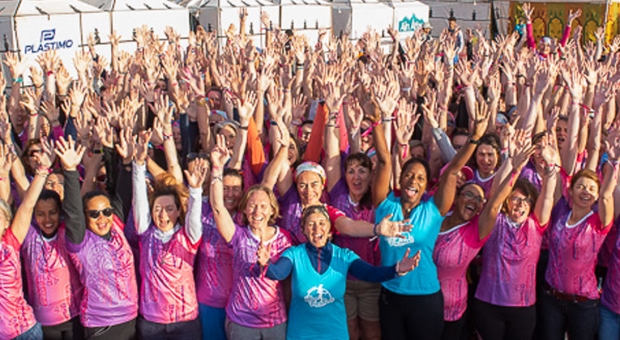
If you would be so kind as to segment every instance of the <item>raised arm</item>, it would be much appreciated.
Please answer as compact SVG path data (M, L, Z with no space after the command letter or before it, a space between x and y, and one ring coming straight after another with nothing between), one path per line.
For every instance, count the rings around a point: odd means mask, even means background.
M341 177L341 161L339 143L339 129L343 128L338 125L338 112L343 100L343 97L340 93L340 89L333 83L326 84L327 90L327 95L325 105L330 115L329 115L325 130L325 143L324 148L326 155L324 162L327 178L327 188L328 192L331 192L332 188L337 184Z
M255 92L248 91L243 94L242 98L234 100L234 103L239 115L240 126L235 144L234 146L233 153L229 166L230 168L240 170L248 141L248 131L251 119L257 106L258 100Z
M392 167L391 156L382 124L376 125L380 122L382 122L380 110L373 98L364 106L365 113L376 126L372 129L377 158L377 167L375 180L372 189L372 196L373 204L376 208L386 199L390 191L390 184L392 172Z
M529 3L525 3L522 7L526 21L526 33L527 45L531 50L535 51L536 47L536 45L533 34L532 23L531 18L534 10Z
M609 157L609 161L604 164L603 175L604 175L598 201L598 212L603 227L609 227L613 221L614 215L614 206L613 195L614 189L617 183L618 170L618 166L620 159L620 130L616 125L610 133L606 142L608 146L607 149L607 153Z
M208 172L208 163L206 160L199 158L195 162L192 172L186 170L184 171L188 184L190 194L187 215L185 221L185 230L192 243L195 244L199 241L202 236L203 229L201 220L202 212L202 200L203 184L206 179Z
M173 107L168 105L169 104L169 100L167 96L160 96L158 101L156 101L154 106L152 109L156 114L159 121L163 127L163 140L164 138L163 146L169 173L175 178L178 183L182 183L183 179L182 172L178 160L177 152L173 136L172 128L173 112Z
M138 140L134 148L135 150L132 175L133 195L132 203L133 207L134 223L136 231L139 235L147 231L151 222L150 210L147 193L146 174L146 160L148 156L148 144L152 135L152 131L139 131ZM133 140L129 141L125 141L125 143L132 143Z
M512 159L512 169L511 176L506 177L499 185L496 194L492 195L484 207L479 216L478 231L479 229L479 239L481 240L488 236L492 231L495 225L497 216L499 213L503 203L510 194L519 175L523 167L534 152L535 148L528 144L527 147L518 151Z
M541 154L544 160L545 164L544 172L542 178L542 187L533 212L541 226L545 226L549 221L552 209L555 203L554 196L557 183L558 164L557 164L558 160L556 142L552 135L546 134L541 141Z
M567 139L561 150L561 165L567 174L571 175L575 173L577 154L577 142L580 120L580 108L579 103L581 103L583 90L583 79L577 70L574 67L568 74L567 76L564 76L566 82L569 87L572 102L569 107L569 122Z
M31 223L33 211L39 196L45 184L51 163L48 155L53 151L46 149L44 153L36 155L37 170L35 170L35 175L26 193L24 198L19 207L11 224L11 229L20 244L24 241ZM7 175L14 159L8 147L5 146L0 149L0 158L2 161L2 172ZM9 182L8 177L5 177L4 182Z
M216 146L211 150L211 160L212 168L211 175L210 198L210 202L212 209L214 218L218 231L227 243L231 241L235 232L235 224L230 214L224 205L223 188L223 174L224 166L230 157L226 144L224 136L218 134Z
M475 150L479 140L483 135L486 130L488 122L488 110L483 102L480 105L473 116L475 118L472 136L467 144L463 146L448 165L440 178L438 187L434 197L434 201L438 209L442 216L447 214L453 203L456 192L456 185L458 174L463 166L464 166L473 154Z
M81 145L76 145L71 136L66 140L62 137L57 141L55 151L60 160L64 170L65 182L65 197L63 201L63 209L66 215L66 238L74 244L81 244L84 238L86 229L86 224L80 192L79 175L77 171L77 167L80 163L83 155L86 149Z

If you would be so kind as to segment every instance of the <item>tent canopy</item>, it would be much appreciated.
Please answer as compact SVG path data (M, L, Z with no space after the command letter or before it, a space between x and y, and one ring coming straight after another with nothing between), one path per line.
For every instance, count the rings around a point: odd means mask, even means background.
M145 10L160 10L179 9L183 9L183 7L166 0L82 0L82 1L105 11L122 11Z
M83 2L76 0L0 0L0 17L11 17L32 16L81 13L96 12L100 12L99 9Z

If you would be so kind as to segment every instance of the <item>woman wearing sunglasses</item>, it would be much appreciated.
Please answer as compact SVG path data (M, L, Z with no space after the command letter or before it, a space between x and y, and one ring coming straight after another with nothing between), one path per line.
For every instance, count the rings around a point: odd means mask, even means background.
M122 208L113 208L111 199L104 193L96 191L87 193L80 201L80 192L79 175L76 169L80 162L85 151L85 147L77 145L70 136L68 140L61 138L57 144L56 153L60 159L65 172L65 198L63 207L66 215L66 245L72 261L77 268L84 291L80 307L82 323L85 329L85 337L89 339L94 337L98 339L125 340L136 338L135 324L138 313L138 295L133 255L130 247L123 233L124 225L115 212L122 215Z
M522 179L517 179L526 161L536 150L530 146L512 160L513 168L509 178L510 185L502 190L512 189L497 215L494 228L485 246L481 277L476 293L473 307L475 324L478 331L485 340L520 339L531 339L536 322L536 270L543 234L549 222L553 205L557 174L556 165L556 147L550 136L545 136L541 142L541 154L544 160L545 171L540 195L532 184Z
M206 177L208 164L205 160L197 159L192 172L185 171L189 187L189 202L186 208L185 203L188 193L184 185L165 179L171 175L162 174L155 179L153 192L147 195L146 178L146 157L151 133L144 131L140 133L134 156L133 175L133 204L134 222L140 243L140 273L141 277L140 298L140 317L138 321L138 335L144 339L195 339L200 337L201 331L193 272L194 262L202 234L201 213L202 185Z
M515 183L512 177L504 178L496 191L487 204L484 195L484 189L477 183L469 182L460 187L457 192L453 209L446 217L442 223L433 254L433 259L437 267L437 273L444 299L444 328L442 336L442 340L458 340L462 338L464 326L466 322L465 313L467 309L468 285L466 276L469 265L484 245L493 229L502 204L510 193ZM519 173L528 159L528 150L522 150L512 158L512 164L508 161L502 166L506 167L511 165L514 172Z

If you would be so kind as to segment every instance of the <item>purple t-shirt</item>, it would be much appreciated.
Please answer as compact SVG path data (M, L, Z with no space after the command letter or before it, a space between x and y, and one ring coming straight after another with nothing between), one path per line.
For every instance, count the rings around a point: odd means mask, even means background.
M521 225L517 225L508 218L504 213L500 213L497 217L494 228L485 246L483 254L483 263L481 277L475 296L479 300L499 306L514 307L525 307L534 305L536 301L536 268L540 253L540 247L545 226L541 226L532 213Z
M257 253L261 240L252 233L248 227L241 227L236 225L233 237L229 243L234 250L233 261L233 282L230 296L226 309L227 317L233 322L245 327L254 328L270 328L286 322L287 318L281 282L267 278L257 263ZM284 250L291 246L289 236L281 229L276 227L276 233L272 239L266 242L271 244L271 261L277 261Z
M374 223L375 219L374 208L361 209L358 204L352 202L349 195L349 191L344 178L342 178L332 189L330 193L330 201L332 206L342 211L348 217L354 220L360 220ZM352 250L355 253L363 260L375 266L381 265L380 251L378 249L378 239L372 240L371 238L359 237L352 237L341 234L335 234L333 241L335 245ZM356 279L349 275L348 279Z
M208 201L203 203L202 216L203 232L202 241L200 245L195 268L195 272L197 291L197 295L199 303L215 308L225 308L231 291L233 276L232 259L233 255L233 251L231 247L221 236L216 227L211 207ZM242 215L235 213L235 217ZM238 218L232 218L237 222Z
M541 176L537 173L535 166L532 161L531 159L524 167L519 177L529 182L540 192L540 191L542 187L542 180Z
M110 234L110 240L106 240L87 229L82 244L73 244L70 240L66 240L67 249L70 253L70 257L80 275L80 279L84 287L84 292L81 304L81 322L86 327L101 327L125 323L137 317L138 311L138 294L133 254L129 245L123 234L123 224L115 215L114 222Z
M29 302L33 308L36 319L44 326L54 326L66 322L79 314L79 308L82 297L83 288L76 270L69 257L65 244L65 232L64 225L60 226L56 235L50 240L45 240L37 226L32 225L29 230L21 248L21 254L26 274Z
M554 288L565 293L583 296L593 300L599 298L598 283L594 272L597 260L597 256L606 236L610 230L610 226L603 226L598 213L591 211L573 226L567 223L573 211L563 197L556 205L552 213L549 250L549 261L545 276L546 281Z
M467 307L468 289L466 274L469 265L476 256L488 238L488 235L484 240L479 240L478 216L475 216L471 221L464 223L444 232L440 232L437 239L433 254L433 259L436 265L442 293L444 297L444 320L449 321L457 321L462 317Z
M620 314L620 232L620 228L616 228L615 233L610 233L606 238L613 240L615 245L604 284L601 299L601 304L615 313ZM620 222L620 219L616 220Z
M480 185L484 192L486 197L488 198L492 185L493 181L494 178L496 173L494 173L490 176L489 177L484 179L480 177L478 170L476 169L474 172L474 178L470 181L479 185Z

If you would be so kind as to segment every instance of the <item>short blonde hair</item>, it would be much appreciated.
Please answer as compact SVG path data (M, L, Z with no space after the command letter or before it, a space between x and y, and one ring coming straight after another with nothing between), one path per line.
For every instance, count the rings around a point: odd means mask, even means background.
M260 184L258 184L249 188L249 189L244 195L239 203L238 211L242 212L243 219L243 223L247 225L249 224L249 220L247 218L244 211L251 196L256 192L260 191L264 192L268 195L269 199L270 205L274 213L270 217L268 223L270 225L274 225L276 220L279 216L279 207L276 196L271 189L267 187Z

